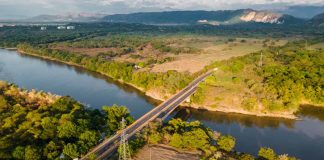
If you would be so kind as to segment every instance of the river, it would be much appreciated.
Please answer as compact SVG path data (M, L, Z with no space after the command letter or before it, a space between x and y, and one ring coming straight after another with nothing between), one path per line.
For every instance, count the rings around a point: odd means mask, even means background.
M138 118L153 108L158 102L145 96L144 94L133 88L123 84L114 81L99 74L93 73L80 68L31 56L19 54L15 51L11 51L0 49L0 79L17 84L20 87L28 89L36 89L61 95L68 95L88 106L100 109L104 105L110 106L114 104L127 106L134 117ZM297 115L303 120L291 120L276 118L265 118L236 114L232 114L217 112L210 112L191 109L187 117L188 121L199 120L205 125L224 134L229 134L234 136L237 140L235 150L243 152L247 152L256 155L259 147L264 146L273 148L278 154L287 153L301 159L320 160L324 160L324 109L305 106Z

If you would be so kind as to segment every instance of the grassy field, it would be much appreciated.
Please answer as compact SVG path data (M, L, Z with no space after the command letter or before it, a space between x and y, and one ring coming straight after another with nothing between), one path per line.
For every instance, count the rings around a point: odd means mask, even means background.
M199 71L212 62L221 60L225 60L234 57L242 56L250 53L264 49L268 46L280 46L286 44L288 40L267 40L263 39L243 38L237 38L215 37L197 37L199 38L192 39L189 38L182 41L181 45L193 47L198 48L199 52L195 54L183 54L175 56L175 60L171 62L164 63L159 65L155 65L152 69L153 72L165 72L169 70L176 70L181 72L188 71L192 73Z
M211 36L175 35L161 35L159 36L141 36L117 38L105 37L93 38L94 42L91 39L84 42L62 43L52 44L51 48L83 55L87 55L92 57L99 56L104 56L108 59L120 62L126 62L136 64L143 70L155 72L166 72L170 70L175 70L181 72L187 72L194 73L199 71L214 61L225 60L234 57L241 56L267 48L269 46L282 46L289 41L285 39L268 39L246 38L233 37ZM106 41L101 45L97 45L98 41Z

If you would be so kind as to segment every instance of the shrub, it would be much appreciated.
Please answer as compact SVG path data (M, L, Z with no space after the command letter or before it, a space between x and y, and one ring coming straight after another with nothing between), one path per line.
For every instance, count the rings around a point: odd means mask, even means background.
M254 98L246 98L248 99L244 99L242 102L242 104L244 108L245 109L249 111L250 111L254 110L256 105L257 105L257 100Z
M252 155L248 154L243 154L239 156L238 160L254 160L255 159Z
M275 160L277 156L276 154L271 148L261 147L259 151L258 152L258 156L264 159L269 160Z
M236 141L235 138L229 135L225 136L221 136L217 143L219 146L219 148L228 152L230 152L235 146Z
M150 135L149 138L149 143L154 144L158 144L161 140L162 138L160 134L158 133L154 133Z

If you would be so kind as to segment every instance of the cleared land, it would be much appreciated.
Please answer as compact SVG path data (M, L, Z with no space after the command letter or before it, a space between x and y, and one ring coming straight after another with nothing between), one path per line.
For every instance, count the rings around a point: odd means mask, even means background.
M324 42L320 43L318 43L310 46L309 49L314 49L312 50L319 49L324 49Z
M134 159L137 160L199 160L199 152L192 152L180 151L172 147L164 145L147 145L141 149L136 155Z
M99 47L95 45L90 45L95 43L74 42L69 44L63 43L59 43L51 46L51 48L94 57L95 56L105 56L106 59L122 62L127 62L136 64L143 70L149 70L153 72L165 72L172 70L183 72L187 71L191 73L194 73L201 70L207 65L215 61L227 59L234 57L241 56L264 49L269 46L281 46L287 43L288 40L280 39L267 39L245 38L210 36L177 35L173 36L146 37L137 37L135 40L131 38L117 39L119 38L111 39L102 37L103 44ZM132 42L136 40L136 44Z

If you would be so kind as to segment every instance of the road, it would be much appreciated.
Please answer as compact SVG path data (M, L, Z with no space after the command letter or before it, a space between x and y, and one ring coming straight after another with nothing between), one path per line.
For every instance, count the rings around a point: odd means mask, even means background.
M126 128L125 129L125 133L128 134L128 137L131 137L137 132L143 128L150 122L154 120L160 116L162 112L163 113L174 109L194 93L199 83L203 81L206 77L210 75L213 71L210 71L200 76L193 81L186 87L166 101L154 108L150 111L137 120L132 124ZM87 157L92 154L96 155L96 158L100 160L105 158L108 156L118 147L121 134L121 132L117 132L114 136L108 138L94 148L87 154L83 157L82 156L81 160L85 160L89 158Z

